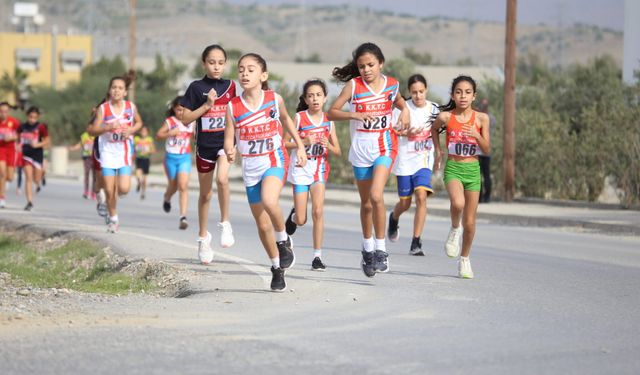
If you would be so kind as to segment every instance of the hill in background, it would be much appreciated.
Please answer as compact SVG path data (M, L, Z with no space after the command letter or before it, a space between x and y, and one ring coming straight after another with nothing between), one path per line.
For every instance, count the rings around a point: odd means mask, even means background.
M269 60L283 61L304 60L316 54L322 62L342 62L348 59L353 49L362 41L373 41L380 45L388 58L403 56L406 48L431 55L431 64L503 65L504 24L495 22L482 22L435 17L421 17L346 5L338 6L262 5L233 5L227 2L199 0L138 0L138 55L142 57L160 54L181 60L193 58L195 62L204 46L213 43L219 43L228 48L259 52ZM623 40L622 33L594 26L576 25L561 29L546 25L519 25L518 30L518 49L520 58L530 54L537 55L549 64L564 66L577 62L583 62L600 55L609 54L621 65ZM94 35L95 57L127 54L128 12L128 0L103 1L93 0L59 0L55 2L37 1L48 20L42 31L48 31L55 23L61 31L67 30ZM11 28L4 16L0 28L5 31ZM3 4L2 14L8 14L11 4Z

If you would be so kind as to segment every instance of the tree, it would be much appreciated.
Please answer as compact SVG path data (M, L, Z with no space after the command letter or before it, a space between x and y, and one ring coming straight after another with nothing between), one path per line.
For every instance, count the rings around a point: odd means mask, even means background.
M24 108L26 100L30 95L30 88L27 84L28 73L16 66L12 75L5 71L0 80L0 92L4 94L8 94L13 96L14 104L21 108Z

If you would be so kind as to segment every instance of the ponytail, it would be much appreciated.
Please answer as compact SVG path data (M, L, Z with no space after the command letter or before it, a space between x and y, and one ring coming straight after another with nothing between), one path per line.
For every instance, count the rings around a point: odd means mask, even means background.
M380 48L374 43L367 42L360 45L354 51L352 55L352 61L342 67L335 67L332 72L333 77L342 82L347 82L353 78L360 76L360 73L357 66L357 61L359 57L366 53L369 53L375 56L381 64L385 62L384 56Z

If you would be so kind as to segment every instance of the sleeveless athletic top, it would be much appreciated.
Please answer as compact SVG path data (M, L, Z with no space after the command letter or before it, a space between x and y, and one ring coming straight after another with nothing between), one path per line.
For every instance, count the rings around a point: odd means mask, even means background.
M463 133L462 126L469 124L475 126L478 132L480 132L481 127L476 121L476 111L473 111L469 119L466 123L462 123L457 120L455 115L452 111L447 125L446 142L448 153L450 155L454 155L466 157L478 156L479 155L484 155L475 138L466 136Z

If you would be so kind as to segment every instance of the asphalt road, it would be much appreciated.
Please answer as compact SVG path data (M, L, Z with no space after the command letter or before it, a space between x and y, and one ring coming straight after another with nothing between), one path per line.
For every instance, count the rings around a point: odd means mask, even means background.
M179 232L176 198L170 215L161 210L161 190L151 190L144 202L131 195L120 201L121 233L114 235L105 234L105 225L95 213L95 203L83 200L78 182L59 180L50 182L36 198L34 213L21 212L24 202L10 196L9 208L0 212L0 218L71 231L108 241L119 251L135 257L155 258L192 270L197 276L190 297L177 299L142 296L126 296L84 307L85 324L22 326L18 329L0 327L0 374L177 374L234 373L403 374L407 373L484 374L509 373L534 374L548 373L579 374L640 373L640 238L610 236L545 228L517 227L479 222L471 259L476 279L458 280L456 262L446 257L442 248L449 224L446 218L429 216L423 237L424 257L408 256L411 216L401 217L401 241L388 244L391 271L368 280L359 269L361 234L357 208L334 205L326 207L325 259L329 269L324 273L312 272L311 225L299 229L294 238L297 265L287 273L288 293L268 292L270 277L267 257L259 242L245 197L232 195L232 222L236 236L236 246L217 253L212 267L196 264L196 195L190 194L190 229ZM280 203L286 213L292 205L285 198ZM218 239L216 224L211 224L215 244ZM212 209L211 223L217 219L217 207Z

